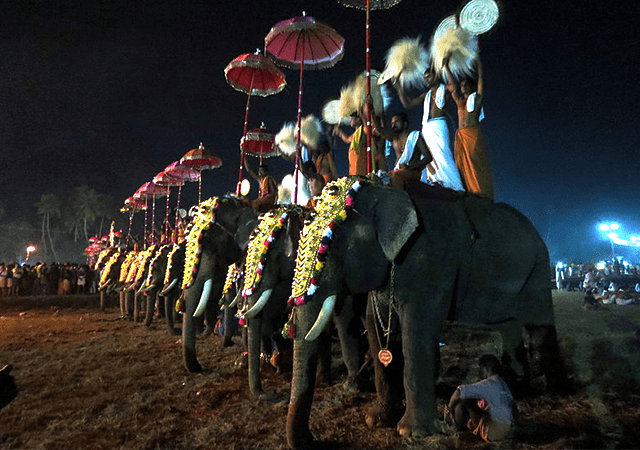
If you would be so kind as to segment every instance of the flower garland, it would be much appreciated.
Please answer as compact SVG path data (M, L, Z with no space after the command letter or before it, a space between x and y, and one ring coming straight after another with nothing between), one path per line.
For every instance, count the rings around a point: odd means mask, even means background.
M147 272L147 276L144 285L145 287L150 286L153 277L153 273L155 269L155 266L157 262L163 254L168 254L170 250L174 244L165 244L159 248L149 265L149 268Z
M142 251L134 252L134 259L130 264L127 271L125 279L125 284L129 285L134 282L137 274L139 265L140 265L141 257L145 252L145 250L140 250Z
M132 264L135 262L138 252L134 251L127 252L127 254L122 264L120 273L119 282L123 283L126 281L128 273Z
M346 220L350 211L353 207L355 195L362 185L362 178L351 176L342 178L331 183L324 188L315 209L316 215L312 221L304 226L302 231L297 255L291 296L288 302L290 306L297 306L305 304L317 290L319 276L324 266L327 253L335 228Z
M137 283L142 279L148 266L147 263L154 254L157 247L155 244L139 254L138 259L139 263L137 267L137 272L134 281Z
M186 239L187 243L185 254L185 260L182 290L187 289L193 285L200 265L202 249L202 240L206 231L210 228L214 221L216 212L220 203L217 197L213 197L199 204L193 214L193 218L188 230Z
M101 268L101 265L104 260L116 249L113 248L109 248L102 250L99 254L98 258L94 266L94 269L97 270Z
M167 265L165 273L164 282L165 287L171 280L172 274L172 270L175 264L174 258L180 249L180 246L174 244L167 257Z
M243 273L242 268L238 267L236 263L232 263L228 268L227 274L223 288L222 295L219 301L219 305L222 305L224 303L224 299L231 289L232 285L233 286Z
M254 293L261 282L267 254L270 246L273 242L286 222L289 216L289 211L283 207L279 209L267 212L259 217L260 222L257 228L253 232L249 241L245 263L245 274L244 289L241 295L246 298Z
M119 252L115 252L107 261L101 275L100 284L102 284L106 283L106 282L109 277L112 267L117 261L121 254Z

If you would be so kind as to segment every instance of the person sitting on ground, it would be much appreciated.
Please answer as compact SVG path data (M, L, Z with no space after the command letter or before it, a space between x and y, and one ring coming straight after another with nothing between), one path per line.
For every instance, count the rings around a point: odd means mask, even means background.
M604 307L602 301L594 297L595 288L587 289L582 305L585 310L590 310L603 309Z
M479 359L479 367L482 380L474 384L458 386L449 401L448 410L445 414L445 422L455 425L457 431L468 429L488 442L495 442L503 440L514 425L514 401L510 390L507 385L498 374L501 367L499 360L494 355L482 355Z
M244 158L244 166L247 171L259 184L259 189L258 198L255 200L246 200L242 202L260 212L266 212L275 205L278 192L277 184L273 177L270 176L266 164L260 164L257 174L250 169L247 158Z

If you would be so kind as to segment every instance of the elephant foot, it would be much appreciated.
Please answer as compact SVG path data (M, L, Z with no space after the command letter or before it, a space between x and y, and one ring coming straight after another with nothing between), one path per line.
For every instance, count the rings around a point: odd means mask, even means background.
M415 423L415 420L410 419L406 411L405 414L397 425L397 430L400 435L406 438L416 438L425 437L444 432L445 428L444 422L434 418L430 420L428 420L426 424L421 424Z
M270 403L275 403L288 402L289 396L287 395L283 395L270 392L263 392L256 396L258 400Z
M234 361L234 366L238 368L244 368L248 367L248 352L242 352L240 356Z
M185 367L189 373L200 373L204 370L203 369L199 362L194 358L185 358L184 363L185 363Z
M318 447L318 443L316 443L310 431L308 429L304 430L296 430L295 435L287 437L288 444L290 448L295 450L299 449L304 450L316 448Z
M378 401L377 401L370 405L365 414L365 423L370 428L383 428L395 426L400 421L404 409L401 404L392 406L388 405L385 405Z

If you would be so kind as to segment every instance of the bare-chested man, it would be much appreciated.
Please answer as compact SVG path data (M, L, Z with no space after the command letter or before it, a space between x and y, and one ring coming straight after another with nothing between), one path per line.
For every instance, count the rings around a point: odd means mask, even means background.
M433 158L432 164L434 171L429 173L428 179L448 188L460 191L465 190L456 166L452 151L448 124L444 107L449 96L445 86L435 72L431 68L424 73L425 81L428 87L427 91L412 99L407 97L400 83L396 80L394 84L401 102L405 108L409 108L424 104L422 127L422 135Z
M407 114L402 112L393 116L391 120L391 129L384 128L377 119L373 120L376 131L385 139L391 141L396 154L397 161L394 169L389 173L391 180L391 184L393 188L403 189L406 183L410 181L420 181L427 166L433 159L419 130L409 132L409 123Z
M458 83L451 73L447 59L445 65L450 82L447 86L457 107L458 113L458 128L455 139L455 161L461 175L466 190L475 194L494 200L493 179L490 164L483 137L480 123L484 117L482 106L485 88L481 62L478 57L476 63L477 81L472 78L464 78Z

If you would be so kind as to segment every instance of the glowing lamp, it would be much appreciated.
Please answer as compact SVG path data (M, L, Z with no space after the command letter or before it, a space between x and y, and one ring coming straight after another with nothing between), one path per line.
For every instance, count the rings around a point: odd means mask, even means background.
M240 192L242 196L247 196L250 191L250 183L248 179L243 179L241 182Z

